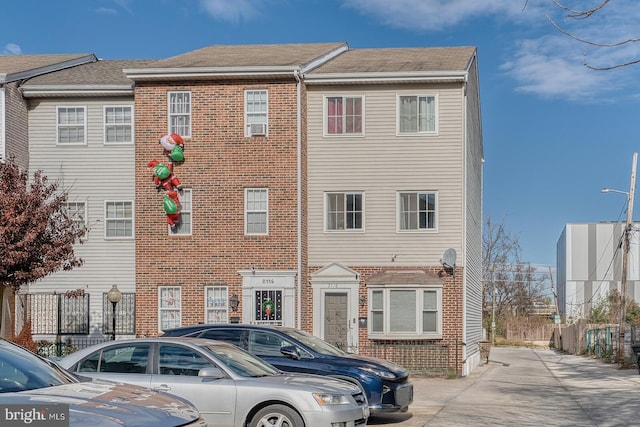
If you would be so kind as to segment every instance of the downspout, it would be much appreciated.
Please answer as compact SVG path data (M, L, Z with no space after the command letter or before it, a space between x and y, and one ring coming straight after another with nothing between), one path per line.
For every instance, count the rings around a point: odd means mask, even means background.
M6 97L5 93L6 89L6 85L0 84L0 139L1 144L0 147L0 161L6 161Z
M301 122L301 81L298 69L294 70L294 76L296 80L297 100L297 299L297 329L301 329L302 297L302 247L302 171L302 140L301 133L302 129Z

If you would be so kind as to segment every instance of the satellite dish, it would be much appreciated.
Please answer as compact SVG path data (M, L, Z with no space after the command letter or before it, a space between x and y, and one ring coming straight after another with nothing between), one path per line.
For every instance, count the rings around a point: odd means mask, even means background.
M441 260L442 265L446 268L453 268L455 267L456 259L457 255L455 249L451 248L450 248L445 251L443 256Z

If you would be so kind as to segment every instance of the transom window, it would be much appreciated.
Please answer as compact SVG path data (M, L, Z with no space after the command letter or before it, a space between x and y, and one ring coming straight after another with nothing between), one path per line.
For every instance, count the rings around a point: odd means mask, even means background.
M399 222L398 227L400 231L427 230L436 230L436 192L400 192L398 195L398 210Z
M268 94L267 90L245 90L245 124L245 136L260 135L266 135L267 131L268 115Z
M209 324L222 323L228 323L228 286L207 286L205 289L205 323Z
M76 107L57 107L57 144L86 144L86 109L83 105Z
M159 326L161 331L167 329L173 328L181 326L181 287L175 287L163 286L158 288L159 304Z
M399 133L436 133L437 116L436 111L436 96L432 95L413 95L409 96L399 96L398 101L398 125Z
M172 134L174 133L187 138L191 137L191 93L187 91L182 92L168 92L168 99L169 133Z
M370 338L394 339L409 338L442 338L442 287L416 288L406 288L371 288L369 296L370 323L369 332Z
M105 204L105 238L129 238L133 237L133 203L130 201L107 201Z
M104 138L105 144L126 144L133 143L133 106L104 106Z
M363 121L363 98L360 96L336 96L332 97L326 97L326 134L333 135L353 134L360 135L364 132L362 131Z
M330 231L351 230L363 230L363 193L326 193L326 229Z
M169 226L168 228L171 235L192 235L192 189L183 189L183 191L178 194L180 205L180 219L173 231Z
M264 235L268 234L268 189L245 189L245 234L250 235Z

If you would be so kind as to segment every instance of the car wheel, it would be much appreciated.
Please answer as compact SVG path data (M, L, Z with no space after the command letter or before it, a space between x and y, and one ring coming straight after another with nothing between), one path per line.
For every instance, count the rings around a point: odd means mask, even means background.
M262 409L255 414L250 423L250 427L267 427L271 426L288 427L304 427L304 423L301 417L295 410L283 405L272 405Z

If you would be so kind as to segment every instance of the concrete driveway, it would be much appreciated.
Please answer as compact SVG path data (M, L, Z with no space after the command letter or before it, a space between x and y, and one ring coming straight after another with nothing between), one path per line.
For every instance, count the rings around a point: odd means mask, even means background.
M407 413L382 415L370 419L368 425L389 426L558 426L640 426L640 376L637 369L619 370L615 364L606 364L592 358L562 354L549 349L527 348L509 348L493 347L491 351L489 363L480 365L470 376L453 380L414 378L414 402Z

